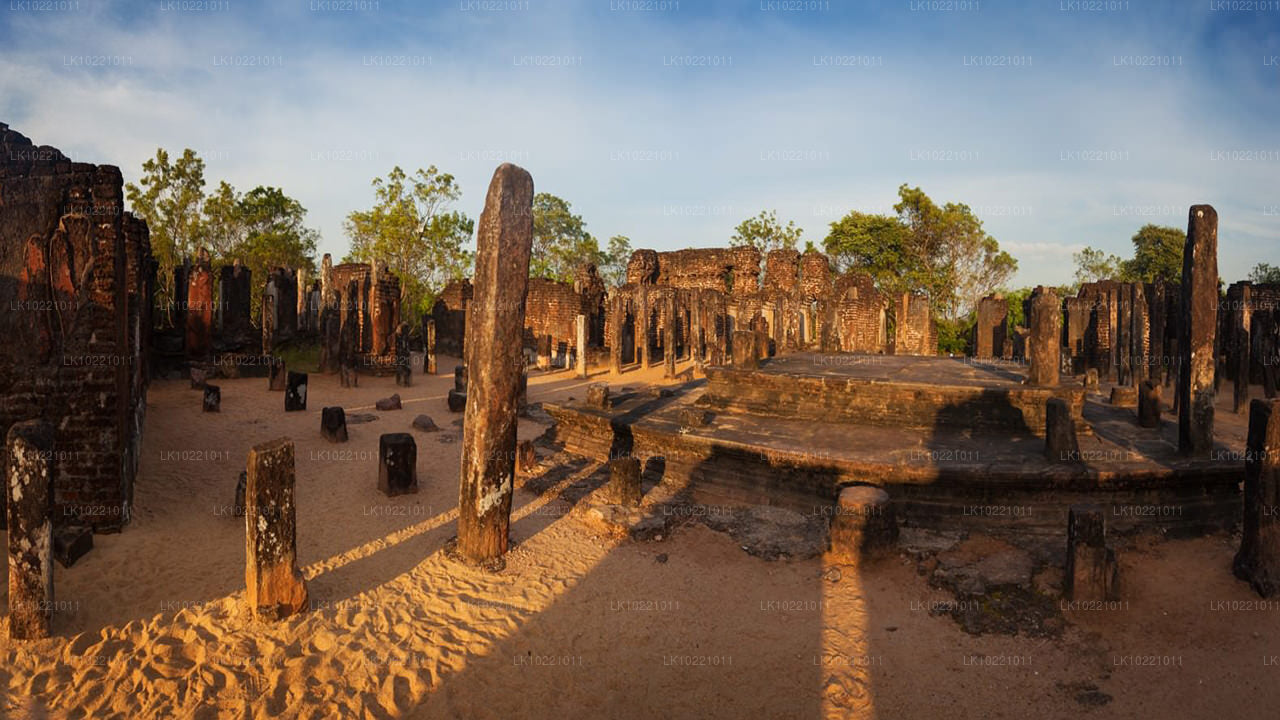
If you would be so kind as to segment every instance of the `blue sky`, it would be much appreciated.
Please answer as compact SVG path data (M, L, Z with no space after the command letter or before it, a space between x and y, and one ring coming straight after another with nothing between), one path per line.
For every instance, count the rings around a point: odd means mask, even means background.
M919 185L937 201L967 202L1021 266L1014 285L1070 282L1071 254L1087 244L1128 256L1132 233L1145 222L1185 227L1188 205L1208 201L1220 211L1220 269L1226 280L1240 279L1259 260L1280 264L1280 7L1276 3L1188 2L841 2L630 2L614 0L404 2L323 0L128 3L0 0L0 121L79 160L119 165L131 181L156 147L196 149L206 160L210 185L224 178L243 191L259 184L278 185L305 205L325 251L341 256L347 247L341 219L373 202L370 181L398 164L408 170L433 164L457 176L464 192L459 208L477 217L492 169L506 159L530 169L537 188L567 198L598 238L627 234L635 247L725 246L737 222L766 208L802 226L805 238L820 243L830 223L852 209L890 212L900 183Z

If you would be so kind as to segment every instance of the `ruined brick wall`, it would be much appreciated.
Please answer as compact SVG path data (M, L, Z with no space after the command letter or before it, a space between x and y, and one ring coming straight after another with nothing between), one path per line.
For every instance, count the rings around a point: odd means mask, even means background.
M368 352L372 345L372 329L370 299L372 288L372 267L365 263L345 263L334 267L330 270L335 296L335 301L340 308L345 302L355 301L357 307L358 335L359 340L357 352ZM354 280L357 285L357 294L355 298L347 298L349 283ZM342 322L346 322L344 313Z
M1002 357L1008 335L1008 303L1004 298L989 296L979 300L976 316L974 347L975 357L985 359Z
M814 251L804 253L800 262L800 287L803 299L807 301L827 300L831 297L833 290L832 268L829 260L824 254Z
M566 342L568 347L576 346L576 318L582 309L582 299L572 284L541 278L530 278L525 303L525 335L528 342L550 334L553 347Z
M932 315L927 295L905 293L900 296L895 311L894 355L918 355L929 356L937 354L937 339L936 328Z
M684 289L696 288L717 290L733 295L744 295L758 292L759 286L761 257L759 252L752 247L735 248L689 249L657 253L640 249L634 253L628 268L628 282L638 282L655 257L658 268L656 284Z
M460 357L465 330L465 310L473 295L473 289L469 280L463 279L448 283L436 299L431 311L436 327L436 340L437 352Z
M851 272L841 276L835 283L836 307L841 350L845 352L884 353L887 345L885 312L887 303L876 288L871 277L863 273Z
M381 356L394 355L394 336L401 321L401 290L399 278L383 265L379 264L374 267L376 276L371 279L370 295L366 302L370 310L370 322L369 343L362 351Z
M13 423L34 418L48 419L55 427L54 523L63 524L77 517L100 530L118 530L129 518L147 380L144 352L149 342L143 322L149 320L155 270L145 224L123 211L123 181L118 167L73 163L55 148L37 145L0 123L0 302L8 311L0 315L0 329L7 341L0 350L0 433L6 433Z

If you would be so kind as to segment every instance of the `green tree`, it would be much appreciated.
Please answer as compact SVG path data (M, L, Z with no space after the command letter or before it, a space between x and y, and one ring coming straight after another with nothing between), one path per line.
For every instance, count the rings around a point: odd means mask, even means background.
M1258 263L1251 271L1248 277L1250 282L1258 284L1275 284L1280 283L1280 267L1274 266L1267 263Z
M776 249L795 249L803 231L791 220L784 226L777 220L776 213L771 211L762 211L755 217L746 219L739 224L730 240L731 247L753 247L760 251L762 255Z
M530 276L573 282L578 266L583 262L591 262L600 267L605 256L600 252L597 240L586 230L586 225L581 216L573 214L570 203L550 193L538 193L533 200L533 251L530 267Z
M187 257L193 254L200 237L202 224L201 207L204 196L204 161L189 147L175 160L171 160L169 152L158 147L155 157L145 161L142 167L143 175L138 184L128 183L125 187L126 197L133 213L148 223L152 251L158 263L161 279L158 295L166 317L170 317L171 303L165 301L173 297L173 270Z
M465 248L474 231L474 222L463 213L449 208L462 196L460 188L451 174L442 172L433 165L426 170L418 169L411 178L397 165L386 177L373 179L376 203L370 210L350 212L343 225L351 244L349 257L355 261L368 262L378 258L399 276L401 283L402 309L410 320L428 311L440 289L447 281L466 276L475 256Z
M1132 238L1135 253L1133 258L1124 262L1122 269L1124 279L1131 282L1151 282L1159 278L1179 283L1181 276L1186 235L1180 228L1146 224Z
M626 270L632 251L631 244L628 237L621 235L614 235L609 240L607 249L603 254L603 260L598 267L599 273L607 287L614 287L624 284L626 280Z
M1076 266L1075 275L1077 285L1107 279L1119 278L1122 273L1124 262L1118 255L1108 255L1102 251L1091 247L1087 247L1072 256Z
M842 272L857 268L871 275L882 290L895 293L910 289L912 280L903 273L907 268L905 253L906 228L897 217L852 211L841 219L830 224L830 230L823 242L823 249L832 260L837 271Z

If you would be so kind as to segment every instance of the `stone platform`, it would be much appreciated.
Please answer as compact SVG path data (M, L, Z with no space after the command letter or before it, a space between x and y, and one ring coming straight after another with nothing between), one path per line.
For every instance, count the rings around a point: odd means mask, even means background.
M578 405L543 405L557 423L550 436L568 450L601 461L629 453L661 464L667 477L688 482L699 502L773 504L808 513L832 513L840 488L857 482L885 487L906 526L1062 534L1070 505L1090 501L1110 508L1108 522L1118 533L1151 528L1183 536L1232 527L1240 515L1239 483L1243 476L1243 433L1233 417L1225 418L1214 458L1193 461L1176 454L1177 420L1170 414L1156 430L1138 427L1134 409L1109 406L1101 396L1070 388L1079 399L1081 417L1092 430L1080 436L1080 456L1075 463L1051 463L1044 458L1044 440L1024 424L1011 428L985 422L981 415L935 415L943 420L927 427L919 420L943 405L928 399L971 388L967 374L992 371L955 360L936 358L885 358L884 365L845 366L833 374L801 355L774 360L758 373L708 367L708 380L687 383L669 394L622 394L608 410ZM834 376L845 385L840 402L850 412L819 417L820 397L796 400L799 393L782 385L784 378L828 380ZM865 389L888 407L904 407L905 420L872 413L870 422L859 422L851 409L872 402L857 395ZM681 422L681 410L711 408L709 424L693 428ZM996 368L1011 375L992 379L996 391L1017 392L1013 369ZM756 386L739 385L753 401L714 395L750 379ZM937 370L938 383L890 380ZM924 409L912 409L920 392L926 392ZM786 407L808 408L797 416L785 417ZM804 367L793 375L781 371L798 363Z

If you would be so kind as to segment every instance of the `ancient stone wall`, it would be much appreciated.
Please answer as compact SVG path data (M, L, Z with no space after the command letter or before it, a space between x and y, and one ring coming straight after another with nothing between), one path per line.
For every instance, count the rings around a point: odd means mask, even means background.
M886 317L887 302L875 287L874 282L870 276L860 273L845 273L835 283L835 293L841 350L845 352L882 353L887 350Z
M155 283L155 268L145 224L123 211L123 181L118 167L73 163L53 147L33 145L27 138L0 123L0 195L4 217L0 225L0 302L8 311L0 315L0 331L8 341L0 349L0 434L16 422L43 417L54 425L58 472L53 483L54 522L61 525L76 518L100 530L117 530L128 520L145 402L150 316Z
M903 293L899 298L895 312L894 355L916 355L931 356L937 354L937 339L936 326L931 313L928 296L920 294Z

